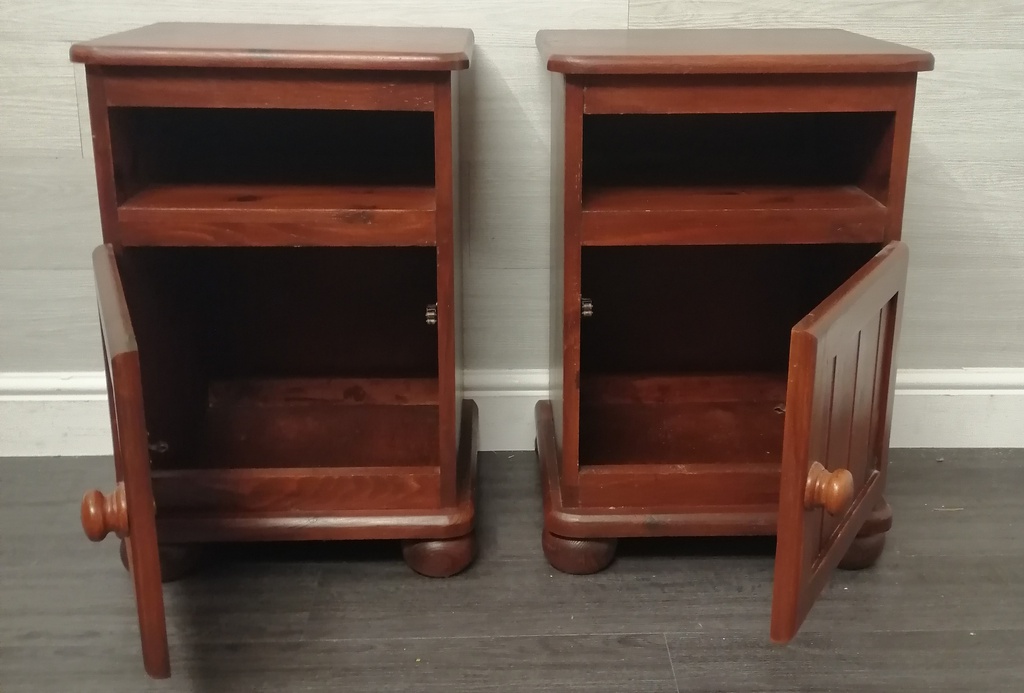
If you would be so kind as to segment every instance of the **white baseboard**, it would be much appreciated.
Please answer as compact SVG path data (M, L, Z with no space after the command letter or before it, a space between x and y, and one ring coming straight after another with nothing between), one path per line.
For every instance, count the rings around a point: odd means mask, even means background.
M535 437L534 408L537 401L548 397L548 369L516 369L512 370L472 370L465 373L465 396L475 400L480 410L480 450L533 450Z
M985 448L1024 448L1024 368L1016 369L983 369L901 370L898 374L892 432L892 447ZM32 373L0 373L0 457L33 456L109 455L111 449L104 379L102 372ZM476 400L480 408L481 450L532 450L534 441L533 407L547 393L547 371L543 369L473 370L466 373L467 396Z
M1024 368L966 368L929 370L903 369L898 371L890 446L900 448L930 447L935 448L1024 448Z
M0 373L0 457L46 456L109 455L112 448L105 380L102 372L27 372L23 373Z

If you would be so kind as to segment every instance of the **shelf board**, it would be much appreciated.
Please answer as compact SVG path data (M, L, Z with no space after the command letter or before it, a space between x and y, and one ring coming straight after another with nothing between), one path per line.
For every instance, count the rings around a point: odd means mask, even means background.
M850 186L762 186L740 187L646 186L602 186L589 189L583 195L581 241L583 245L757 244L778 243L875 242L883 241L889 211L883 204L858 187Z
M118 228L124 245L255 246L295 245L376 246L435 245L436 210L435 193L433 186L282 185L161 184L144 188L118 206Z
M580 421L580 467L608 465L713 465L759 464L778 465L781 459L786 391L786 373L721 375L631 376L584 376L581 388Z
M436 508L440 484L440 468L436 466L356 467L213 468L158 470L152 473L155 496L163 518L178 516L248 516L252 517L327 516L344 511L426 510Z

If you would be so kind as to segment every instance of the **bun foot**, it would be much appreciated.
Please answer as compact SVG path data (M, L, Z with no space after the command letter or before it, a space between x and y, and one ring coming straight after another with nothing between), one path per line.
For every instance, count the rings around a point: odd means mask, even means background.
M162 582L167 583L181 579L194 570L200 560L202 549L201 545L189 544L159 544L159 554ZM129 564L127 552L127 546L125 540L121 540L120 547L120 559L125 569L129 571Z
M436 540L406 540L402 542L402 552L407 565L417 573L430 577L448 577L458 574L467 568L476 556L476 547L475 534L471 533L454 539Z
M859 570L871 567L876 563L883 551L886 539L886 533L872 535L856 538L850 548L840 562L839 567L846 570Z
M559 571L571 574L593 574L603 570L614 560L617 544L617 539L572 539L563 537L544 531L542 538L543 551L550 565Z
M886 534L892 525L892 510L888 503L883 499L868 517L848 551L839 564L840 568L850 570L859 570L873 566L882 554L885 544Z

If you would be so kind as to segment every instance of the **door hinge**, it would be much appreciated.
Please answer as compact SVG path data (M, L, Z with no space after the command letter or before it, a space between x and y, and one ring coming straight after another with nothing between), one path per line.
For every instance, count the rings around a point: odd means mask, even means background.
M591 299L587 298L581 298L581 313L582 317L591 317L593 314L593 303Z

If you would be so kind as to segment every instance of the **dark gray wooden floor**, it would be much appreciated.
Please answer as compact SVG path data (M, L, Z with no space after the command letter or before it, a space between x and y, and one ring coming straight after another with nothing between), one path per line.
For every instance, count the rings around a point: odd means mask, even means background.
M111 464L106 459L0 460L0 692L357 691L938 691L1024 691L1024 451L895 451L889 496L897 517L886 554L872 571L837 574L792 645L782 648L768 643L773 544L761 541L666 541L626 544L610 570L587 578L552 572L539 551L540 501L532 454L485 453L481 460L481 557L467 573L445 581L412 575L391 542L255 546L222 548L200 574L166 587L173 679L151 683L142 672L131 592L113 540L92 546L79 529L78 500L86 486L110 486Z

